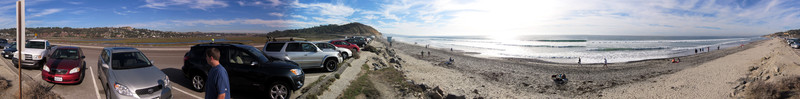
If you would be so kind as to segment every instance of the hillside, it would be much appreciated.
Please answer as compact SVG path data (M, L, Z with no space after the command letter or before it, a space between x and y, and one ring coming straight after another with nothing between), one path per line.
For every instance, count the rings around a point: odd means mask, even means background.
M366 25L356 22L352 22L354 23L350 23L343 25L332 24L326 25L322 25L308 28L298 29L293 29L287 30L270 32L266 35L273 37L292 37L315 38L337 38L345 36L351 36L355 35L368 36L372 35L381 36L382 34L371 26Z
M800 38L800 29L795 29L793 30L789 30L785 32L778 32L771 34L766 35L764 36L775 37L783 37L787 36L793 38Z
M189 35L185 33L173 32L168 32L155 30L143 29L137 29L129 27L106 27L84 28L56 27L37 27L35 28L27 28L26 32L29 36L33 36L33 34L37 34L40 37L69 37L92 38L149 38L172 37L184 37ZM5 29L0 29L0 35L3 35L5 37L10 37L15 35L16 28L9 28Z

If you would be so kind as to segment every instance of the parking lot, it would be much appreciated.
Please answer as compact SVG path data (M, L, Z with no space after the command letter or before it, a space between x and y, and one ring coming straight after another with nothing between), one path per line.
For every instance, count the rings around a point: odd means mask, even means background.
M52 91L67 99L90 99L94 98L101 99L105 98L104 90L97 78L97 62L101 48L102 47L82 47L84 53L86 57L85 59L87 68L84 80L81 84L75 85L65 85L48 83L41 79L41 69L22 69L23 77L28 76L35 80L48 86L53 86ZM180 70L183 64L183 56L189 50L155 50L141 49L149 59L154 61L154 65L163 71L164 73L168 75L171 81L173 98L178 99L203 98L204 94L203 92L199 92L189 89L191 87L191 83L188 79L184 77L182 71ZM254 96L256 95L264 95L258 93L238 91L232 88L232 98L257 98L261 96ZM328 74L328 72L317 72L306 70L306 84L312 82L322 75ZM12 64L10 59L3 59L0 59L2 68L8 68L16 72L17 68ZM299 95L299 91L295 91L292 95L295 97Z

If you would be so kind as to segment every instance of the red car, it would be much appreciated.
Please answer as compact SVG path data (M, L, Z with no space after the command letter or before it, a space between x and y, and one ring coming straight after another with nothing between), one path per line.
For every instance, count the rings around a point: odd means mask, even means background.
M79 84L83 81L84 73L86 68L84 59L85 57L82 52L82 51L79 47L67 46L57 46L51 50L53 51L48 52L48 56L46 58L46 62L42 69L42 79L48 82L54 83L65 84Z
M329 43L333 44L334 46L339 47L350 49L352 49L358 52L360 52L360 48L355 44L350 43L344 40L331 40Z

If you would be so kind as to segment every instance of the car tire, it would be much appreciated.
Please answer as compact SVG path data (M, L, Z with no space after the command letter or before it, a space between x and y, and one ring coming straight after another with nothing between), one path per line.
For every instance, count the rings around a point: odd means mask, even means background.
M205 85L204 87L206 81L205 78L207 78L199 74L193 74L190 79L191 79L192 83L192 89L199 92L203 92L205 87Z
M344 59L348 58L347 53L344 52L340 52L339 56L340 54L340 58L341 57Z
M334 59L327 59L324 64L324 65L323 69L328 72L332 72L337 70L338 68L337 64L338 66L338 64L336 60Z
M292 91L289 89L289 85L286 83L280 81L277 81L273 82L268 86L266 90L268 94L267 98L276 99L288 99L291 95Z

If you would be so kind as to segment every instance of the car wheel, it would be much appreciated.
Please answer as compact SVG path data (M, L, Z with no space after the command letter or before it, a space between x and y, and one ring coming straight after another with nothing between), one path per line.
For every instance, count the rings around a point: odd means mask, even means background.
M348 58L348 57L345 52L340 52L340 57L342 57L344 59Z
M268 91L269 98L274 99L286 99L290 97L291 96L291 92L289 89L288 84L278 81L272 83L267 91Z
M326 66L324 67L326 71L331 72L335 71L339 68L335 65L337 65L337 61L333 59L330 59L326 60L324 65Z
M198 74L194 74L191 79L192 79L192 86L195 91L202 92L205 86L204 87L205 81L205 77L202 76Z

